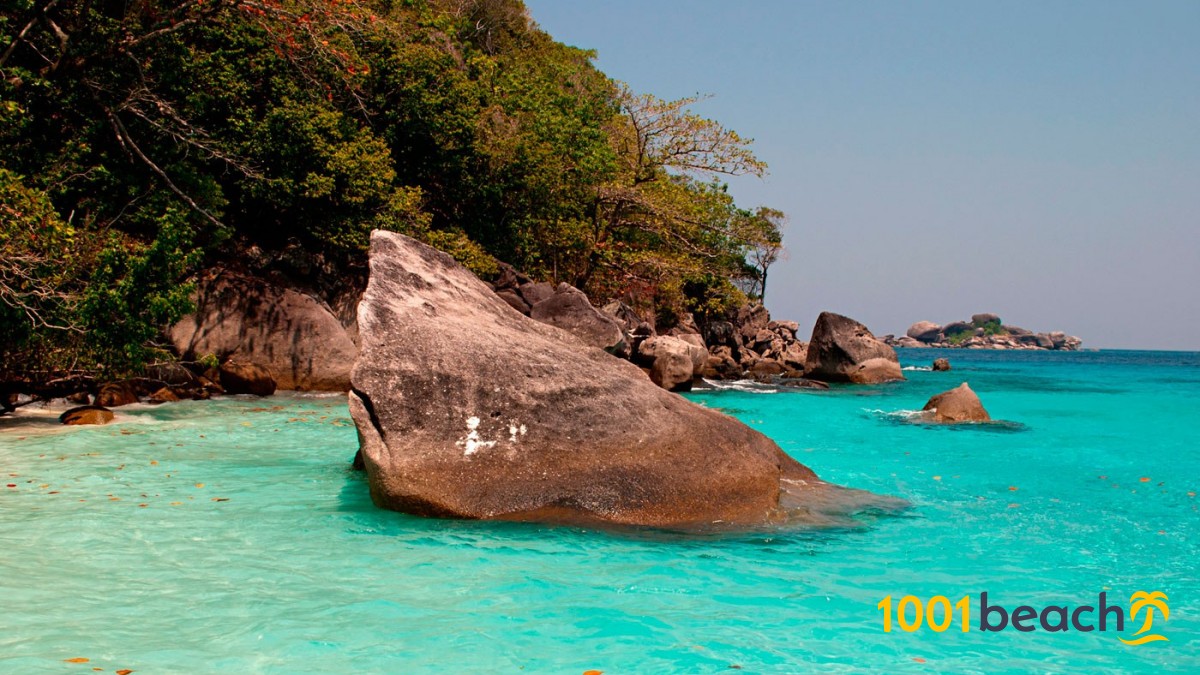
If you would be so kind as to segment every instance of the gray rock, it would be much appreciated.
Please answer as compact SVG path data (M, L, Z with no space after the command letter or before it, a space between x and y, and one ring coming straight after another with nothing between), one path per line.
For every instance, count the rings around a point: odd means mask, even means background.
M510 288L507 288L496 291L496 295L511 307L524 315L529 315L531 308L518 293Z
M972 316L971 321L972 324L977 327L981 327L987 324L992 323L1001 324L1001 319L999 315L992 313L980 313Z
M531 307L546 299L552 297L555 292L555 286L546 282L532 282L524 284L519 287L518 291L522 298Z
M616 354L627 353L628 348L622 329L615 320L594 308L583 292L565 283L561 283L556 289L554 294L532 306L530 317L543 323L563 329L571 333L588 345Z
M176 349L185 359L194 360L211 354L222 360L234 359L258 364L266 368L279 388L300 390L345 391L349 388L349 373L357 353L357 347L346 329L324 302L298 290L281 287L260 279L216 269L199 282L195 299L196 311L173 326L168 333Z
M935 342L942 330L940 325L929 321L919 321L908 328L906 335L914 340L926 343Z
M807 377L828 382L875 383L904 379L896 354L893 348L879 340L862 324L847 317L829 312L822 312L817 319L807 351L806 368Z
M632 334L638 331L639 327L646 323L637 313L632 307L618 300L613 300L603 306L600 311L614 319L625 331ZM646 334L653 334L653 328L651 332Z
M752 303L740 307L733 322L742 336L747 339L752 339L761 330L766 329L770 321L769 313L761 303Z
M371 237L370 282L360 307L361 355L353 371L350 410L359 431L362 458L372 498L378 506L428 516L707 528L749 526L792 520L828 521L830 511L843 513L881 502L863 493L830 487L765 437L733 419L656 387L634 364L614 359L562 330L527 319L509 309L486 286L448 256L402 235L375 231Z

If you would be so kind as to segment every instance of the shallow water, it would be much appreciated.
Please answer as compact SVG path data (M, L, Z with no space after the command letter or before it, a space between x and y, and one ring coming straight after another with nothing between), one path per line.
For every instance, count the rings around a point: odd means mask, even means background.
M909 499L915 509L836 531L704 536L420 519L374 509L360 477L347 468L357 442L343 398L287 396L121 408L115 424L68 429L35 412L0 421L0 487L0 521L0 672L262 672L738 672L987 672L1196 672L1200 667L1200 516L1195 492L1200 489L1200 354L1117 352L1065 354L951 351L952 372L905 371L909 382L873 387L770 393L731 390L690 395L697 402L728 411L762 431L828 481ZM983 591L1003 606L1094 603L1100 590L1124 606L1135 590L1165 590L1172 618L1154 625L1170 641L1128 647L1112 633L883 632L878 603L885 595L958 598ZM968 380L994 417L1012 424L947 428L909 423L899 412L919 409L930 395ZM926 366L940 352L901 351L904 366Z

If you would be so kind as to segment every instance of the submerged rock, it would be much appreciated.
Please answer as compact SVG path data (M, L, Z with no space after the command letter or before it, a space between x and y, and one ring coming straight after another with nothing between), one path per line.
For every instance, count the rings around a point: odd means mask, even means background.
M807 377L828 382L877 383L904 379L899 362L894 349L877 338L862 324L850 318L830 312L822 312L817 319L807 351L806 367Z
M835 501L843 512L877 506L879 497L826 484L764 436L729 417L656 387L635 365L588 346L568 332L521 316L447 255L402 235L377 231L371 236L370 281L358 311L362 351L353 371L349 405L359 433L362 461L373 501L381 507L426 516L687 527L737 527L786 522L790 516L781 505L782 494L803 507L809 497Z
M114 419L114 412L102 406L94 406L90 405L72 408L67 410L60 415L59 420L63 425L101 425L106 424Z
M931 397L922 410L932 413L933 421L947 423L976 422L984 422L991 421L991 417L984 408L980 400L965 381L960 386Z

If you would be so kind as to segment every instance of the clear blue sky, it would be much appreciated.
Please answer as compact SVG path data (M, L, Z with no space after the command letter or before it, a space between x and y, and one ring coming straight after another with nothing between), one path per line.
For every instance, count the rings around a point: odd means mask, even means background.
M596 50L600 69L639 90L670 99L700 93L714 95L696 109L755 139L755 150L771 167L767 179L737 179L731 184L741 206L774 206L790 214L785 241L791 256L772 270L767 298L772 315L811 324L819 310L834 310L864 321L876 334L903 333L911 322L926 319L943 323L987 311L1032 330L1066 330L1092 347L1200 349L1200 2L836 2L692 0L526 0L535 21L562 42Z

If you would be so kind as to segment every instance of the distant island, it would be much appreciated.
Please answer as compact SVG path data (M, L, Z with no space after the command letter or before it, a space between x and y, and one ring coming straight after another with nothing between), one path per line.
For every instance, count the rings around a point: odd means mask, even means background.
M881 339L893 347L922 348L929 347L944 348L1027 350L1049 350L1076 351L1082 346L1082 339L1059 331L1038 333L1016 326L1004 325L998 315L991 313L974 314L969 321L958 321L943 325L928 321L920 321L910 326L905 335L898 338L888 334Z

